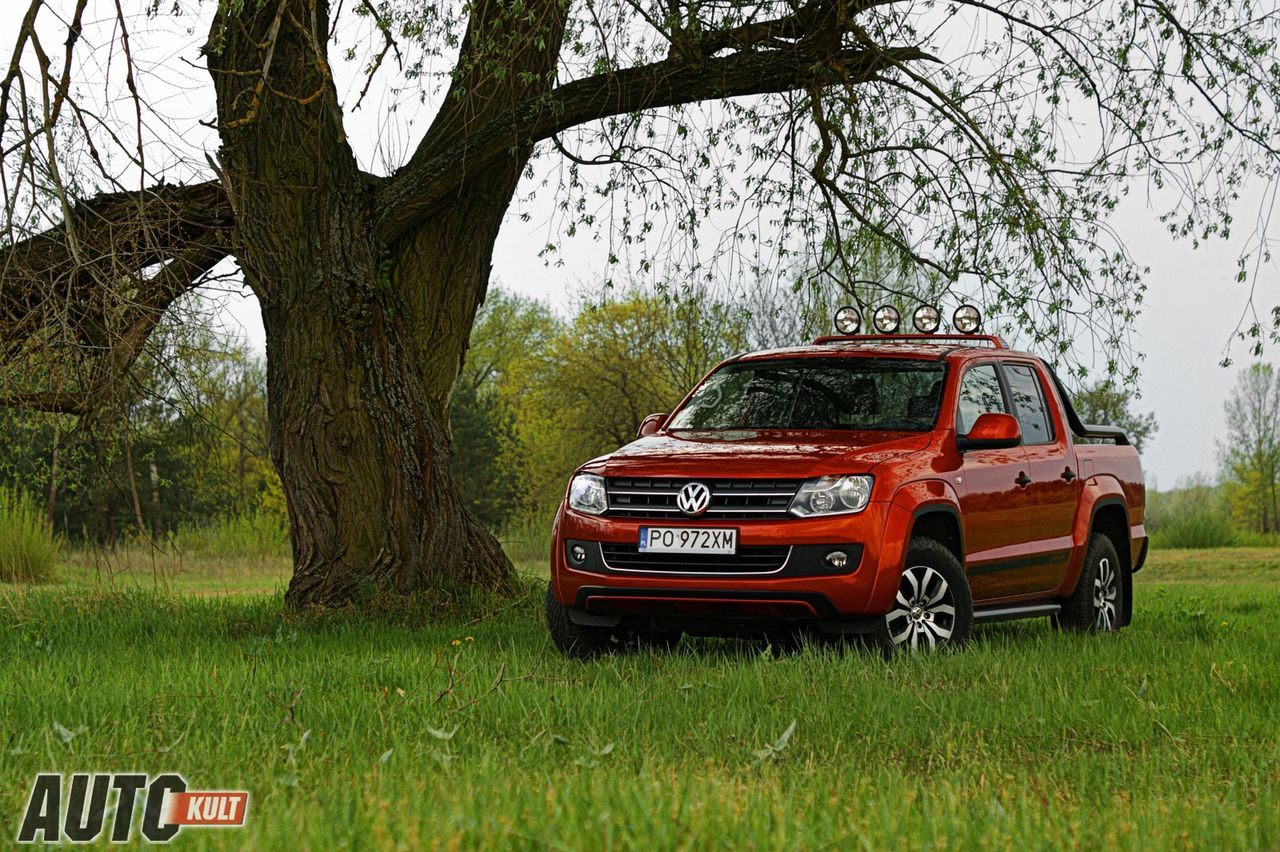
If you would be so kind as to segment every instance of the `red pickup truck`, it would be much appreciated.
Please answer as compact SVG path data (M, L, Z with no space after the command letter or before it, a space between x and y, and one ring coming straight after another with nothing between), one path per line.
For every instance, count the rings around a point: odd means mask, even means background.
M795 637L800 630L864 635L889 650L961 645L977 622L1050 615L1063 628L1111 632L1131 621L1133 576L1146 556L1143 476L1137 453L1120 430L1081 424L1061 383L1041 358L1007 349L996 337L981 335L852 335L819 338L813 345L747 354L724 361L696 386L672 413L647 417L637 440L576 470L555 519L546 607L550 633L561 652L578 658L635 645L672 646L682 635Z

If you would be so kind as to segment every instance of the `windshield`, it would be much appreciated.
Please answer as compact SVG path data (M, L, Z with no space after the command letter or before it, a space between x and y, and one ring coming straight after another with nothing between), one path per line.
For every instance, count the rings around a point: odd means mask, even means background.
M730 363L713 373L671 419L667 429L704 430L814 430L925 431L932 429L938 418L945 366L937 361L879 358L807 358Z

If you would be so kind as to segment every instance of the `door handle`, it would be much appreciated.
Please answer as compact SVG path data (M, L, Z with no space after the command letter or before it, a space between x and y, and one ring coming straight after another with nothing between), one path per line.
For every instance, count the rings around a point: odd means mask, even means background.
M1025 487L1031 483L1032 479L1024 471L1020 471L1019 476L1015 479L1015 483L1020 487Z
M1070 482L1077 478L1077 474L1072 470L1070 466L1067 466L1064 470L1062 474L1062 478L1068 482Z

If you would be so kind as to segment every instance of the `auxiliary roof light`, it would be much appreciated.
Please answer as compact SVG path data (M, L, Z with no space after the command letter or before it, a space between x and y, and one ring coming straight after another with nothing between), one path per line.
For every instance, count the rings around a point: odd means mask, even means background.
M923 334L931 334L937 332L941 324L941 313L935 306L924 304L916 308L913 314L913 325L916 331Z
M874 311L872 322L876 330L883 334L892 334L898 331L901 319L898 310L891 305L886 304L879 307Z
M966 334L971 334L977 331L981 325L981 315L978 309L970 304L963 304L953 313L953 325L957 331Z
M838 309L834 316L834 324L838 332L849 335L856 334L861 326L861 315L857 308L851 305L847 305Z

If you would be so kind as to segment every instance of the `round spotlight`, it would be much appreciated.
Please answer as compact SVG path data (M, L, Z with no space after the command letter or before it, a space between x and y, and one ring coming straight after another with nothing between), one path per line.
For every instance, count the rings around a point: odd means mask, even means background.
M834 317L834 324L838 332L849 335L856 334L861 326L861 315L857 308L851 305L846 305L837 310Z
M917 332L924 334L931 334L937 332L941 323L941 316L939 310L934 306L925 304L916 308L913 314L913 325Z
M981 325L981 315L978 309L970 304L963 304L953 313L953 325L957 331L966 334L971 334L977 331Z
M873 324L876 330L884 334L894 334L900 327L900 315L897 309L891 305L885 304L876 309L873 315Z

